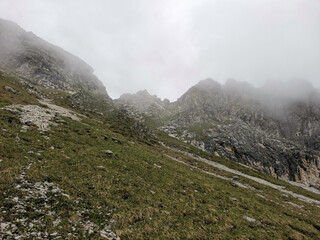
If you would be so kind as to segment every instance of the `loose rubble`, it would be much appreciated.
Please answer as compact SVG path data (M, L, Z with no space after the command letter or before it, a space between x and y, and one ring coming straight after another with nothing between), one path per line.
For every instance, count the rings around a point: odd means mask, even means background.
M27 105L15 104L1 108L10 111L16 114L20 117L20 121L23 123L22 130L27 130L29 125L32 124L36 125L40 131L46 131L50 129L50 125L56 126L57 124L56 120L60 117L67 117L73 119L71 120L80 121L80 118L72 111L56 105L51 103L50 104L50 100L41 100L40 103L48 107L46 108L36 105Z
M22 94L18 91L9 86L4 86L3 89L7 91L17 95L21 95Z
M81 201L77 200L73 203L74 209L69 210L75 211L78 219L75 221L68 219L68 223L71 227L67 238L63 237L63 230L61 225L65 219L59 210L60 206L70 201L70 196L53 183L48 181L32 183L28 181L26 172L29 170L33 163L31 161L22 171L14 187L15 193L8 194L0 209L4 213L6 213L5 218L0 218L0 239L86 239L93 238L98 235L102 238L117 240L121 239L112 231L112 226L115 222L110 218L111 212L101 213L106 215L101 217L104 221L100 226L92 222L85 217L91 210L80 208ZM48 221L52 220L52 227L48 228ZM9 210L4 207L9 205L12 207Z

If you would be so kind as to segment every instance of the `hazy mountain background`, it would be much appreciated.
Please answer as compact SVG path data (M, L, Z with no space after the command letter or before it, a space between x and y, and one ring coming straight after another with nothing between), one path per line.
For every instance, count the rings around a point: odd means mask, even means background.
M67 1L31 0L0 0L0 16L16 22L27 30L35 32L41 37L69 51L84 60L95 69L95 73L107 88L111 98L117 98L125 92L133 93L146 88L151 94L155 94L162 98L177 99L191 86L196 84L199 80L209 77L223 84L229 77L240 81L246 81L259 87L270 81L276 84L293 79L305 79L320 89L320 0L262 0L258 1L252 0L243 1L235 0L220 1L216 0L182 1L176 0L152 1L142 0L132 1L128 0L110 1L96 0L92 2L71 0Z

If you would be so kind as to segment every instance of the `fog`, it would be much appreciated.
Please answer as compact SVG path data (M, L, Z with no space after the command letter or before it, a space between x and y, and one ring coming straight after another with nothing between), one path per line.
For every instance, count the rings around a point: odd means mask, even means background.
M291 79L306 79L315 87L320 88L320 0L173 0L119 0L115 1L99 0L92 1L78 0L0 0L0 17L14 21L26 30L31 31L40 37L80 57L95 69L95 73L103 83L112 98L117 98L125 92L133 93L143 89L162 98L177 99L189 88L200 80L210 77L221 83L231 78L241 81L246 81L258 87L271 83L271 91L278 86L289 86ZM286 94L297 92L287 89Z

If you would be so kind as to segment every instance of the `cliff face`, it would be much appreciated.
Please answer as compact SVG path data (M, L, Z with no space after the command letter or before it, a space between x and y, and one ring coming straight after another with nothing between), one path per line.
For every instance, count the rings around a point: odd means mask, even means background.
M166 106L167 114L161 123L158 128L172 136L183 140L213 154L226 157L250 166L266 173L282 179L294 181L313 186L320 187L319 175L320 171L320 107L319 94L316 90L311 88L301 96L292 98L285 96L275 96L265 88L257 89L247 83L230 80L223 86L211 79L206 79L191 88L175 102ZM137 104L130 104L134 109ZM165 111L161 110L159 115Z
M35 84L49 88L76 91L81 88L90 92L107 95L105 88L103 85L93 73L93 69L87 64L77 57L41 39L32 33L24 30L14 23L6 20L0 19L0 68L6 72L10 72Z

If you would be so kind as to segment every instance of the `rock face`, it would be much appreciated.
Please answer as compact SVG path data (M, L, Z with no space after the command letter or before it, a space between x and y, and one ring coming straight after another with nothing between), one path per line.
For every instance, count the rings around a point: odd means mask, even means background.
M115 100L115 101L117 105L127 109L129 111L136 111L136 113L143 114L150 116L154 116L156 115L160 112L166 111L166 107L168 106L170 102L166 99L162 101L162 100L155 95L151 96L147 90L142 90L144 91L139 91L135 94L124 94L120 96L120 98Z
M224 86L211 79L206 79L191 88L175 102L164 106L165 110L159 110L159 114L153 116L165 116L157 127L172 136L194 145L213 154L226 157L250 166L273 176L284 179L299 182L311 186L320 187L320 94L305 82L295 81L290 83L290 91L297 93L287 95L270 91L267 86L257 89L247 83L228 80ZM132 102L130 107L137 108L136 104ZM304 86L301 93L301 84ZM130 104L130 98L126 101ZM283 87L288 89L288 85Z
M80 88L96 93L108 95L103 85L93 73L93 69L87 64L77 57L39 38L31 32L27 32L14 23L6 20L0 19L0 68L7 72L10 72L35 84L50 88L63 90L76 91Z

